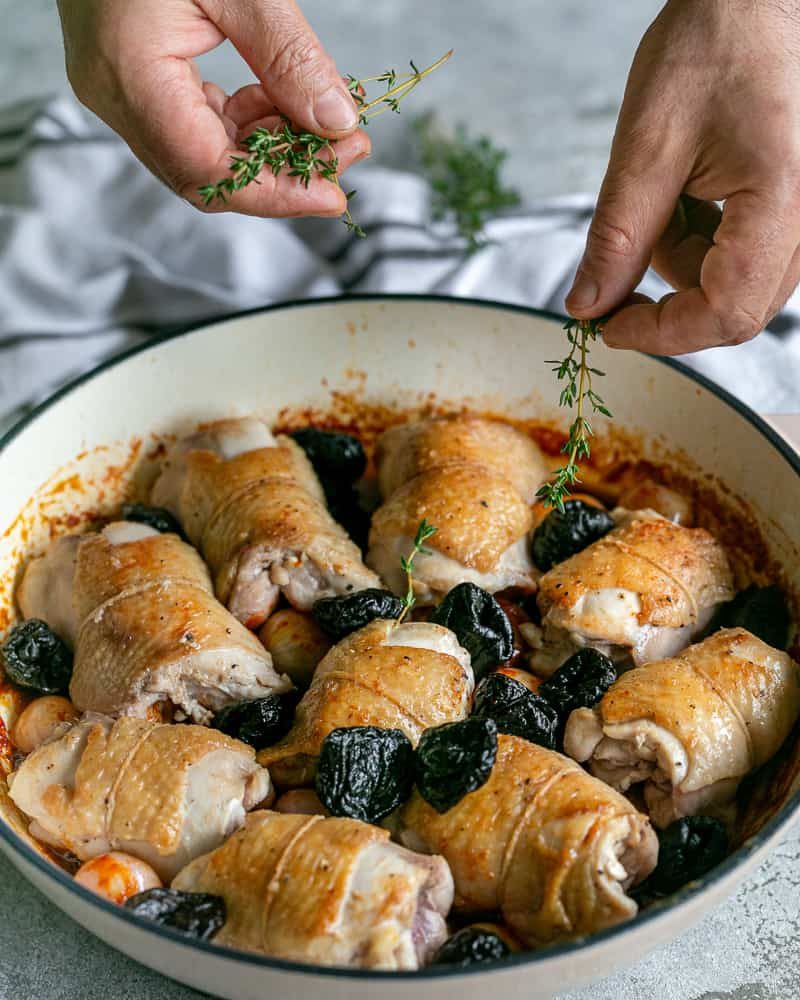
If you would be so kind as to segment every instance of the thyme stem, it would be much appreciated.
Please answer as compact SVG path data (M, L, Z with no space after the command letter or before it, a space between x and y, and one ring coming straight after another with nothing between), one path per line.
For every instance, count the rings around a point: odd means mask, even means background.
M407 592L403 600L403 609L397 621L401 623L416 604L413 586L413 562L418 554L430 554L430 550L425 547L424 542L436 533L437 528L431 525L424 519L419 523L412 550L408 557L401 557L401 567L407 578Z

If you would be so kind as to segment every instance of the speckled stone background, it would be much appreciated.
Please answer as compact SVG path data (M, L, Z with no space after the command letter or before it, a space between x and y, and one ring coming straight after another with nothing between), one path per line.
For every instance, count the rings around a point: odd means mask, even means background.
M457 55L448 70L430 79L417 107L435 103L446 120L470 120L511 151L508 176L528 200L553 194L596 189L601 179L628 66L642 32L662 4L656 0L608 4L582 0L508 0L487 5L483 0L401 0L394 3L358 0L307 0L303 8L345 72L372 73L412 57L422 64L454 45ZM794 1000L800 996L800 834L790 837L730 900L697 926L623 973L558 1000ZM102 945L48 903L0 857L0 997L4 1000L107 1000L185 1000L199 995L164 979ZM0 102L65 89L55 5L47 0L0 0ZM401 167L407 155L407 136L400 121L382 118L372 128L376 160ZM230 90L249 80L246 70L225 46L202 60L204 75Z

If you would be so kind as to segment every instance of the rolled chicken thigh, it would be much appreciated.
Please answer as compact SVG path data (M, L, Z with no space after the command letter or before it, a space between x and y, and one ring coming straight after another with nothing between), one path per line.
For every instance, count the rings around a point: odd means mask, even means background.
M573 710L566 727L565 750L577 761L586 762L592 773L622 792L641 782L652 821L664 827L677 818L719 808L731 802L742 777L774 756L800 714L800 669L787 654L772 648L742 628L721 630L673 658L651 663L625 673L607 692L596 707Z

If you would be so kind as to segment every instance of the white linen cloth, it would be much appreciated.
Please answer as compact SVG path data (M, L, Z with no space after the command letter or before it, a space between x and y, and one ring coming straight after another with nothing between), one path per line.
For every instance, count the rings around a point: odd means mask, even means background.
M575 195L532 205L490 221L485 232L491 245L467 258L451 225L429 223L429 188L421 177L366 164L348 172L348 185L359 189L353 212L368 234L365 240L354 239L337 220L268 221L229 214L204 215L178 199L147 172L113 133L69 97L19 104L0 112L0 432L62 384L106 358L164 329L282 300L358 292L427 292L498 300L563 312L563 300L581 253L592 206L590 195ZM746 345L703 352L683 359L763 412L800 412L800 297L796 296L762 335ZM659 278L648 273L641 290L656 296L667 290Z

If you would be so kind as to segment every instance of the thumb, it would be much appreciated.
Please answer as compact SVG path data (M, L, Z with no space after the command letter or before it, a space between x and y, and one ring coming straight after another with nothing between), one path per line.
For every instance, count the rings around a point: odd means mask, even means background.
M586 248L565 303L569 312L579 318L594 318L606 314L621 304L635 289L648 267L654 247L671 219L685 179L675 168L674 161L661 163L650 154L630 150L628 141L615 139L608 170L602 185L587 237Z
M278 109L296 125L330 138L338 138L353 131L358 126L358 112L354 101L330 57L293 0L246 0L237 4L219 3L219 12L212 18L245 59Z

